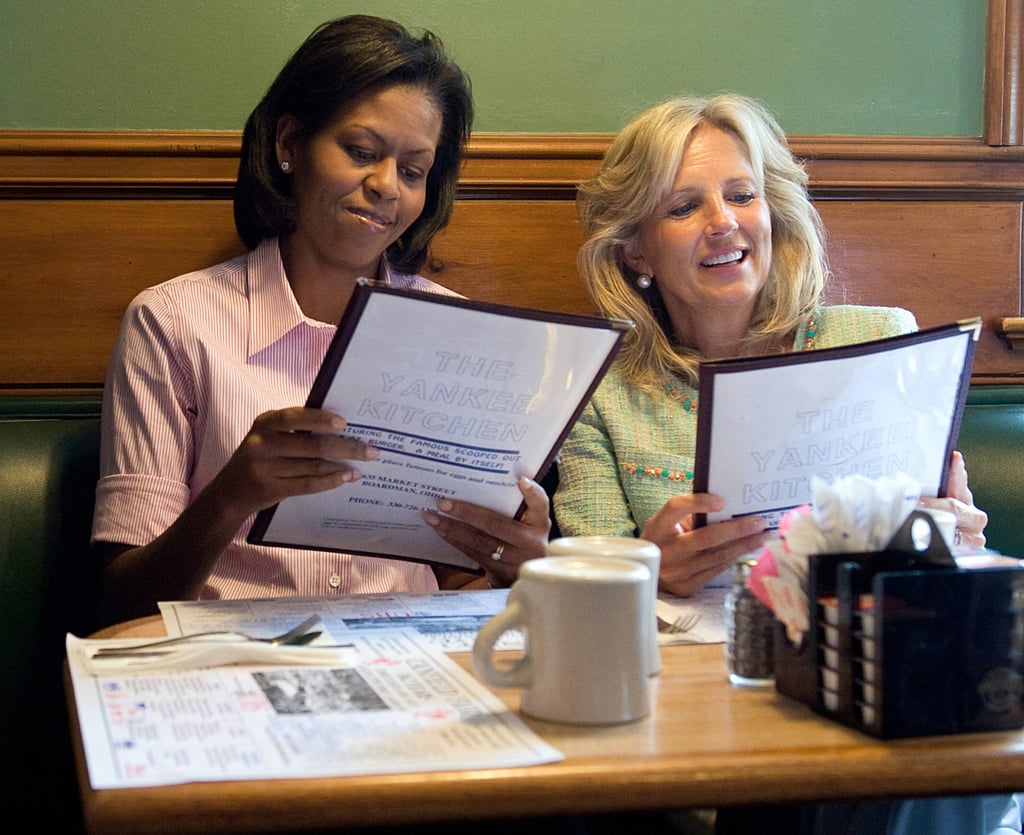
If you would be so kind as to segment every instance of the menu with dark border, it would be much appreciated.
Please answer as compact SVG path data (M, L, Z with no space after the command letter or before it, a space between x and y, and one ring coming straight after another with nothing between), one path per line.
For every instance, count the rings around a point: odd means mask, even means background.
M325 408L347 419L346 434L373 444L381 453L377 461L357 462L363 478L322 493L291 497L259 513L248 536L249 542L412 560L482 573L480 566L440 538L422 519L422 510L435 510L438 497L461 499L516 517L526 510L518 486L519 477L539 478L548 469L568 432L612 362L631 322L498 305L360 280L308 397L307 406Z
M811 501L811 479L816 476L829 480L858 474L870 478L908 476L918 482L923 496L944 496L950 458L959 430L982 320L975 318L871 342L789 354L708 362L701 364L694 491L715 493L725 498L725 510L699 517L698 525L746 515L764 515L774 528L786 511Z

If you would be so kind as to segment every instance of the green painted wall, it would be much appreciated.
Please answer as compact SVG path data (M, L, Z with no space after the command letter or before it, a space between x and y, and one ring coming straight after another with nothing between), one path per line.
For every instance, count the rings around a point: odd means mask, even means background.
M478 110L476 130L524 132L612 132L644 106L678 92L738 91L764 99L789 133L978 136L982 131L986 1L982 0L470 0L68 0L4 0L0 5L0 128L106 130L110 129L237 130L284 60L318 22L347 13L367 11L437 32L472 78Z

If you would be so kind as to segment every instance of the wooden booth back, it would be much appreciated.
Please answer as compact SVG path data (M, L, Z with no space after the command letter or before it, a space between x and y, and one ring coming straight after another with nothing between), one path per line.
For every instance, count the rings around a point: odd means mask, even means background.
M128 301L142 288L243 252L232 221L231 188L237 167L238 133L104 133L0 131L0 394L98 394L118 323ZM793 150L808 161L813 193L826 224L834 278L830 300L902 306L914 311L923 327L979 314L985 320L972 380L978 384L1024 381L1024 353L1011 351L1013 332L1021 317L1021 260L1024 154L1021 148L991 148L974 139L812 137L792 139ZM581 240L574 204L576 183L592 175L611 137L604 135L528 135L482 134L473 140L452 223L437 239L424 274L471 298L529 307L585 313L593 311L575 272L575 254Z

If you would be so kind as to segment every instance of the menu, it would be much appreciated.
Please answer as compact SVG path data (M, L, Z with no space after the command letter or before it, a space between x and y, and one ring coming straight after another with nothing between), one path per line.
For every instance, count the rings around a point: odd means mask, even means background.
M422 519L423 510L435 511L437 497L460 498L514 517L525 510L517 482L523 475L534 479L546 472L563 440L612 361L631 322L487 304L360 280L306 403L336 412L348 421L347 435L373 444L382 453L377 461L358 463L362 479L319 494L291 497L259 513L248 537L250 542L388 557L452 566L482 574L480 566L436 535Z
M922 496L943 496L951 453L958 436L981 320L975 318L899 336L841 347L773 356L708 362L701 365L694 492L712 492L725 498L725 510L698 518L698 525L744 515L764 515L774 528L789 509L811 502L811 478L833 479L857 474L872 478L904 474L919 483Z

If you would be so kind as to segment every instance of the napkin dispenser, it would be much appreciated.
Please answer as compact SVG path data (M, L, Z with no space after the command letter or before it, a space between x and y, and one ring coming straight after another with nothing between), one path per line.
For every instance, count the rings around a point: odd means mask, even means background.
M882 739L1010 729L1024 727L1024 568L1018 565L962 570L955 562L929 515L914 511L882 552L821 554L810 557L808 571L809 628L798 645L790 641L781 623L776 622L775 649L776 691L807 704L817 712ZM921 538L922 524L931 529Z

